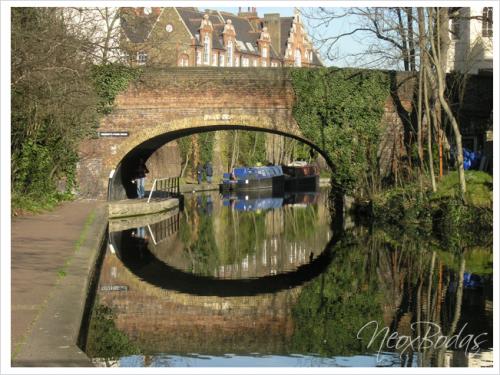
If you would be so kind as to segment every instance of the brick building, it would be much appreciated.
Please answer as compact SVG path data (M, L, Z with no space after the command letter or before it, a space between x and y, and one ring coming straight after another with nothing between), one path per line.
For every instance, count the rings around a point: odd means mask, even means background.
M255 8L248 8L246 12L239 11L237 15L223 11L211 10L200 11L196 8L180 7L156 8L121 8L121 22L122 34L121 47L128 56L131 64L144 65L181 66L244 67L269 67L292 66L315 67L323 65L308 36L298 13L291 17L282 17L278 14L265 14L264 17L259 17Z

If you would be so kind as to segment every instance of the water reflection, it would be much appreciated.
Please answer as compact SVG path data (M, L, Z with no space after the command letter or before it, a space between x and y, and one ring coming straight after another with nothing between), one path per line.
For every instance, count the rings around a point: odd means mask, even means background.
M454 241L454 246L435 238L384 228L356 226L340 237L332 233L328 214L326 192L283 198L279 207L270 196L265 204L250 196L193 195L186 199L186 209L183 213L175 212L147 223L128 223L110 234L113 250L106 254L100 275L98 295L86 351L98 365L149 366L449 366L492 366L492 262L491 239L477 239L473 242ZM430 325L438 327L444 337L482 337L476 352L455 346L445 347L420 345ZM381 335L370 344L373 330L359 330L371 321L399 337L410 336L415 345L397 347ZM435 343L437 335L429 341Z
M284 198L245 196L220 197L216 193L186 196L184 213L173 212L169 217L143 227L110 232L110 240L123 264L138 278L158 287L200 295L229 296L253 295L261 293L271 293L301 285L324 271L332 257L331 248L335 241L331 228L327 206L327 193L288 195ZM238 208L240 200L251 206L261 208L242 211ZM270 207L267 202L279 200L281 205ZM230 199L237 202L233 205L225 204ZM137 233L144 234L138 238Z

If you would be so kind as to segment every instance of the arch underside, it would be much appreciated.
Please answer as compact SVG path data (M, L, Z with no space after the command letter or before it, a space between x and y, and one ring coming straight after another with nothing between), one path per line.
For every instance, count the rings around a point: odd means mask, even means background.
M128 197L134 196L133 186L127 183L133 178L131 173L137 160L140 158L146 160L157 150L167 143L186 136L207 132L227 130L239 130L263 132L280 135L297 140L309 146L323 157L330 168L334 171L334 166L327 153L313 142L297 134L292 133L275 128L267 128L258 126L219 124L212 125L194 126L165 132L146 140L130 149L118 163L116 166L113 177L110 182L110 200L124 199Z

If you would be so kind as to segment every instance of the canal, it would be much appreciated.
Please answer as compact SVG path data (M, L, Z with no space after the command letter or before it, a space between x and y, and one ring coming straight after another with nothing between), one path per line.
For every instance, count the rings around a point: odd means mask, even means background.
M347 217L340 229L333 225L328 188L322 188L319 192L288 194L282 197L259 195L222 196L217 191L186 195L182 212L177 210L154 216L110 224L109 243L104 254L84 349L96 366L170 367L174 366L229 367L324 366L399 366L492 366L492 259L490 239L478 239L471 242L451 241L398 229L359 223Z

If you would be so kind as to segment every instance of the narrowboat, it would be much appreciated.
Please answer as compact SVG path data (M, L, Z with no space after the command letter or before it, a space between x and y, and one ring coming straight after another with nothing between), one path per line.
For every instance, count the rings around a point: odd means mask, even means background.
M284 198L279 196L273 195L270 191L262 190L257 191L233 193L223 193L223 206L231 208L232 210L241 211L265 211L282 207L284 203Z
M284 192L284 176L281 166L263 166L261 167L241 167L233 168L232 173L224 173L220 189L222 192L229 191L239 191L244 192L249 191L268 190L275 194Z
M284 172L285 190L288 191L316 191L319 185L319 170L317 166L300 161L298 161L282 166L283 174Z

